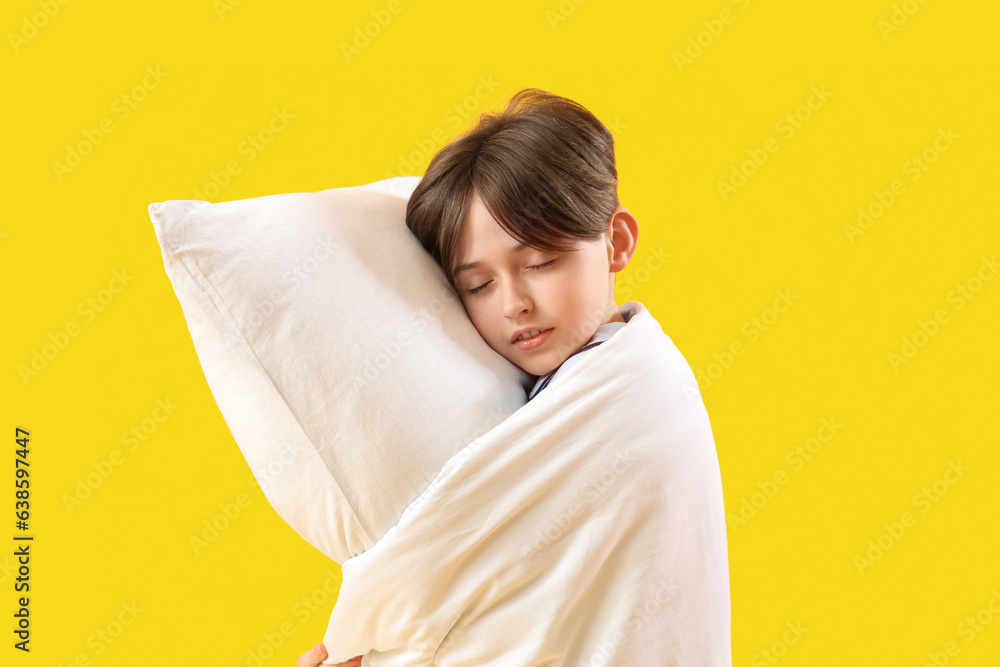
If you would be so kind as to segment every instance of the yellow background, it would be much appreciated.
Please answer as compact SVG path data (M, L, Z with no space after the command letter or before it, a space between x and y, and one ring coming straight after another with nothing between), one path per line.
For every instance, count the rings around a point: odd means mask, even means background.
M1000 73L994 4L968 1L810 3L776 0L653 3L588 0L485 4L396 1L329 3L200 0L160 4L98 0L8 0L2 10L4 212L0 222L4 307L2 424L9 438L1 496L0 609L3 665L257 665L288 665L322 637L340 570L285 525L257 490L204 380L145 209L153 201L195 198L234 159L240 169L213 201L362 184L402 173L421 174L432 155L480 112L497 107L522 86L541 87L581 102L616 131L622 201L640 221L639 249L617 285L620 298L643 301L706 382L702 389L716 438L730 523L733 656L736 665L924 665L935 656L939 664L994 665L1000 656L1000 622L986 606L1000 585L997 444L1000 279L990 279L960 309L955 296L1000 249L996 199ZM15 426L31 430L32 638L30 655L13 649L13 455ZM845 229L898 178L906 189L853 243ZM724 200L718 186L770 138L779 148ZM295 116L251 161L239 146L268 123L275 107ZM914 182L904 168L948 128L955 139ZM196 554L189 540L242 497L240 515ZM942 308L947 319L905 365L889 361ZM158 398L178 406L132 451L120 438L154 416ZM114 127L68 174L53 168L103 123ZM34 377L18 372L73 322L80 327ZM132 279L90 319L86 305L123 269ZM111 470L71 512L65 500L89 474ZM797 470L789 453L820 434L828 441ZM768 313L781 289L797 297L782 314ZM776 124L796 112L807 117L790 137ZM898 539L887 532L906 511L915 518ZM888 547L869 567L857 563L880 541ZM120 619L130 622L110 644L99 638ZM808 110L812 86L830 95ZM961 625L979 612L980 631ZM841 425L831 439L821 419ZM956 479L948 462L969 468ZM123 118L123 94L135 102ZM918 499L926 486L936 502Z

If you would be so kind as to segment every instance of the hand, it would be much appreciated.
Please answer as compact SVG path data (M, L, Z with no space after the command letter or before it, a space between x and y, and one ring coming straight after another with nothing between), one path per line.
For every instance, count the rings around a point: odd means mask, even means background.
M296 667L319 667L323 660L327 658L328 654L324 645L320 643L313 647L299 658L296 663ZM334 665L332 667L360 667L362 656L357 656L348 661Z

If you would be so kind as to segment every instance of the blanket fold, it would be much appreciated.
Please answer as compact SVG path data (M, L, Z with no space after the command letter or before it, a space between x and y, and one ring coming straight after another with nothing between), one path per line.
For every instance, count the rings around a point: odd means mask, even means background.
M721 475L710 424L692 369L647 309L634 300L629 323L496 427L460 450L397 522L372 548L342 563L343 583L324 638L332 665L363 653L365 667L471 666L540 667L544 665L640 667L684 665L731 665L729 572Z

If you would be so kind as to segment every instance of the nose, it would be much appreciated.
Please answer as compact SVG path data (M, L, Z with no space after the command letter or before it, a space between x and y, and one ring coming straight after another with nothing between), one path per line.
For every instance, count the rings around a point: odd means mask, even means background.
M527 287L521 279L514 278L506 281L502 289L503 309L504 316L508 318L514 319L529 311L532 306L532 302Z

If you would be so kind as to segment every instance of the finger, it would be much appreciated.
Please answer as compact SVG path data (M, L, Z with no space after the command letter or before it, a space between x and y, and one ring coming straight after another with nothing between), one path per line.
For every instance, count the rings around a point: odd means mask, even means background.
M318 667L327 656L327 652L323 643L319 643L314 646L297 660L296 667Z

